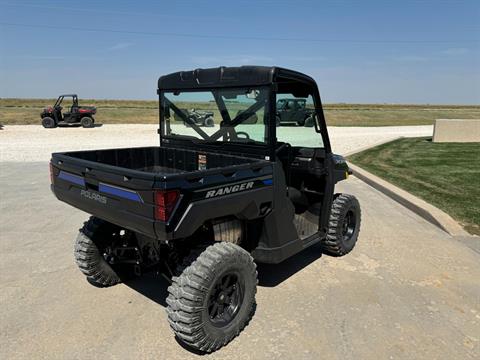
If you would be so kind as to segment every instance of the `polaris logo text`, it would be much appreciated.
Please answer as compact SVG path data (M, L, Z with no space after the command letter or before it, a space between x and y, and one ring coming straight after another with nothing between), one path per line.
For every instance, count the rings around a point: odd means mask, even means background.
M107 203L107 198L104 196L100 195L96 193L91 192L87 190L81 190L80 195L86 198L105 204Z
M251 189L253 188L254 182L247 182L245 183L239 184L208 191L205 197L208 198L224 195L237 192L246 190Z

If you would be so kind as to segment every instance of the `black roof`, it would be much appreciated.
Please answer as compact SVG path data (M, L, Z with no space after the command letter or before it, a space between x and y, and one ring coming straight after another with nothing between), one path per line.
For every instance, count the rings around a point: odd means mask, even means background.
M275 82L296 81L311 83L315 81L312 78L299 72L278 67L253 66L227 67L223 67L190 70L177 72L162 76L158 79L158 89L196 89L218 87L230 87L253 86L269 85Z

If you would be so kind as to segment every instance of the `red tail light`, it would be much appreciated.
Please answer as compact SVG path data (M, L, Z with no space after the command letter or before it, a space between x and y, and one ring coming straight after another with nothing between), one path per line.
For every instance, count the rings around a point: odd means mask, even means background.
M52 185L54 182L54 169L52 163L49 163L50 175L50 179Z
M155 192L155 219L162 221L168 221L176 205L180 195L178 190L168 190L164 191L160 190Z

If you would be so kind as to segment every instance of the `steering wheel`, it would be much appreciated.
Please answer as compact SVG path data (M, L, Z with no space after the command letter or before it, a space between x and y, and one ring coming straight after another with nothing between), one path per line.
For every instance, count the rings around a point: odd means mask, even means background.
M249 134L243 131L239 131L241 132L236 132L237 138L240 135L244 136L245 139L249 140L250 138Z

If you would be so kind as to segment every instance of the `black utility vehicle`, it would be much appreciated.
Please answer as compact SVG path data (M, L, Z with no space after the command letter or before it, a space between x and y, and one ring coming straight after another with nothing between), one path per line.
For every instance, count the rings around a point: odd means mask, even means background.
M187 117L197 125L199 126L212 127L214 126L214 111L203 111L192 108L191 110L185 109L181 110L186 115L182 117L177 114L174 114L174 120L182 122L188 126L190 124L184 121L185 116Z
M92 106L78 106L78 96L74 94L60 95L54 105L45 107L41 114L43 128L54 128L60 125L67 125L80 124L86 128L94 127L94 120L93 115L96 114L96 108ZM68 103L68 111L62 113L63 108L62 103Z
M280 125L284 123L292 123L296 124L300 126L313 127L314 123L313 115L315 110L307 108L307 99L302 98L298 99L292 98L285 98L277 100L277 118L276 116L277 125Z
M93 215L80 230L74 249L77 264L90 282L102 286L110 286L132 276L137 276L154 269L170 278L166 310L171 327L179 339L191 347L209 353L226 344L246 326L254 311L257 280L256 262L276 264L319 242L324 252L334 256L346 255L354 246L360 229L360 205L354 196L334 192L335 183L348 178L349 169L343 157L332 154L317 86L313 79L301 73L277 67L241 66L178 72L161 77L158 82L160 109L160 147L147 147L54 153L51 160L52 189L58 199ZM285 95L301 98L312 97L315 105L314 126L308 139L296 138L290 128L276 128L276 98ZM219 127L206 132L178 107L188 101L216 110L223 117ZM171 120L178 115L188 126ZM254 115L263 121L250 121ZM318 246L309 251L319 251Z

